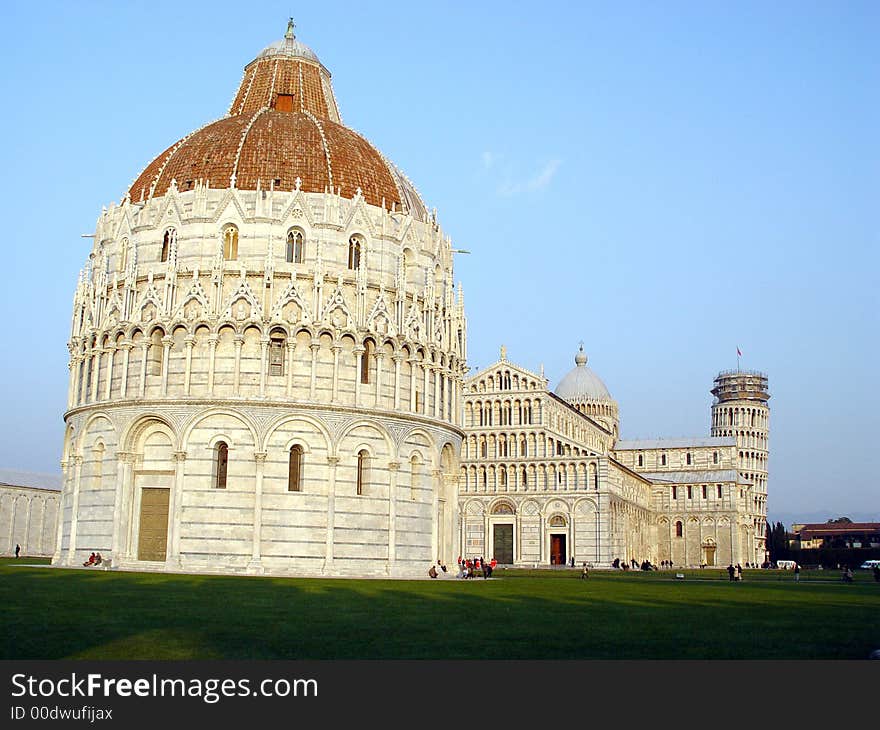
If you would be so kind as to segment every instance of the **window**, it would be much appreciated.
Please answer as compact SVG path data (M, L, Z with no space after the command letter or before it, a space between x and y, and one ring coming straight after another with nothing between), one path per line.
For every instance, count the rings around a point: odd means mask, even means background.
M124 272L127 266L128 258L128 253L129 241L127 238L123 238L120 244L119 260L119 264L118 269L123 272Z
M688 486L687 489L688 499L692 499L693 498L692 491L692 486Z
M644 458L642 454L638 454L638 466L640 467L644 466Z
M170 228L165 231L163 238L163 242L161 252L160 261L164 262L169 260L170 251L176 240L176 229Z
M221 441L215 445L215 475L214 486L218 489L225 489L227 484L228 450L228 446L225 442Z
M420 465L418 456L413 455L410 462L411 470L410 481L411 489L410 496L411 500L415 500L417 490L420 486Z
M303 450L301 446L297 444L291 447L289 455L288 484L288 491L302 491L302 466Z
M276 96L275 111L290 112L294 111L294 96L287 94L277 94Z
M278 334L274 334L270 336L268 359L268 375L273 375L280 376L284 374L284 354L285 340L283 336Z
M359 495L363 495L369 476L369 455L366 450L362 450L358 453L357 462L357 478L356 493Z
M370 362L372 351L373 343L369 340L364 343L364 349L361 358L361 365L360 382L363 384L370 384ZM418 410L418 392L416 395L417 407Z
M349 240L349 245L348 268L351 270L356 270L360 269L361 264L362 242L360 238L356 235L352 235Z
M163 367L164 346L162 340L164 335L160 329L154 329L150 337L150 343L148 352L149 372L153 375L161 376Z
M224 260L233 260L237 259L238 249L238 230L236 226L229 224L223 230L223 256Z
M718 464L719 460L718 453L716 450L714 453L713 451L713 462L714 464Z
M662 466L666 466L667 464L667 459L666 454L662 454L661 457L661 464Z
M683 525L681 521L676 521L675 526L676 537L680 537L679 538L683 536Z
M721 499L722 497L722 485L717 485L717 498Z
M304 259L304 236L301 230L293 229L287 234L286 257L286 261L290 263L303 263Z
M686 452L686 464L691 466L692 462L692 456L690 452Z
M706 485L702 485L702 498L705 499L707 498L707 487Z
M677 488L678 487L674 486L672 488L672 498L673 500L677 499Z

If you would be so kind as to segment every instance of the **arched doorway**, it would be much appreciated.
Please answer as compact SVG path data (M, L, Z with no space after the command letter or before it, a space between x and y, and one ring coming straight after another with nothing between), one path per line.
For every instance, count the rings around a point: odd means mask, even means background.
M703 554L702 559L703 564L708 567L712 567L716 565L715 555L716 551L716 544L714 538L707 538L702 545L702 550Z
M551 565L565 565L567 562L567 523L564 517L560 515L554 515L549 521L550 534L549 535L550 561Z
M509 502L500 502L492 508L492 555L499 564L509 565L514 563L514 528L513 517L515 513L514 507Z

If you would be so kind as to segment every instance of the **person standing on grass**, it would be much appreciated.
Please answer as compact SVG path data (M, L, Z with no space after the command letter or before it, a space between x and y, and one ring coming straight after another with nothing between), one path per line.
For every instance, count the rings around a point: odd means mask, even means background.
M21 546L17 543L15 547L15 558L18 559L20 555Z
M588 579L589 576L588 571L588 567L586 562L584 562L583 565L581 573L581 580Z
M795 582L799 582L800 568L799 564L796 563L794 569L794 576Z
M729 563L727 570L729 577L729 581L733 582L735 579L735 569L733 565Z
M875 582L880 582L880 566L876 565L873 568L873 575Z

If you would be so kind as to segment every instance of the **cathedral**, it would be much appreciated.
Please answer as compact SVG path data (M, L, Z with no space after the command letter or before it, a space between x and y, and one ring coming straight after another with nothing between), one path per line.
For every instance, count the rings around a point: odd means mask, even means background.
M581 346L572 369L551 392L547 378L508 361L503 347L499 361L466 379L464 386L464 429L459 482L460 538L458 542L466 555L494 556L501 564L536 566L587 562L593 566L659 564L678 566L705 566L764 563L765 558L766 490L769 418L767 380L763 373L739 371L722 372L714 379L711 435L686 439L626 440L619 438L618 406L599 376L587 365L588 359Z
M424 576L428 564L462 555L495 555L501 564L521 565L668 559L677 565L763 561L768 413L765 376L753 373L723 373L715 379L712 435L683 442L620 440L617 405L580 351L574 368L552 393L547 380L502 358L492 367L469 375L463 293L453 280L454 247L410 180L369 141L343 123L327 67L295 35L292 21L282 39L266 47L247 65L225 116L188 134L164 150L137 175L119 204L103 209L74 297L62 462L63 481L52 564L77 565L97 550L117 569L349 576Z

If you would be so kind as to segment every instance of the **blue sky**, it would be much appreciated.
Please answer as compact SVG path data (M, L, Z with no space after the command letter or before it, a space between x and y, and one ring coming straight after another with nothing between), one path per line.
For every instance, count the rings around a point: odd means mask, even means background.
M658 3L505 2L417 4L172 2L4 2L0 14L7 32L3 47L0 202L6 226L6 280L2 295L4 340L12 344L0 364L4 384L0 467L42 472L58 470L67 384L67 353L72 295L101 207L117 201L146 164L172 142L226 112L246 64L265 46L283 36L288 16L295 16L297 34L331 71L344 122L367 137L410 176L459 249L455 274L464 286L469 327L469 364L476 369L493 363L503 343L512 361L546 373L553 387L572 366L579 341L620 405L622 435L630 439L708 435L712 380L717 371L736 367L736 346L743 350L742 367L767 372L772 390L769 519L788 521L846 515L880 520L880 493L872 461L880 402L874 376L878 355L878 209L880 102L880 5L872 2L680 2Z

